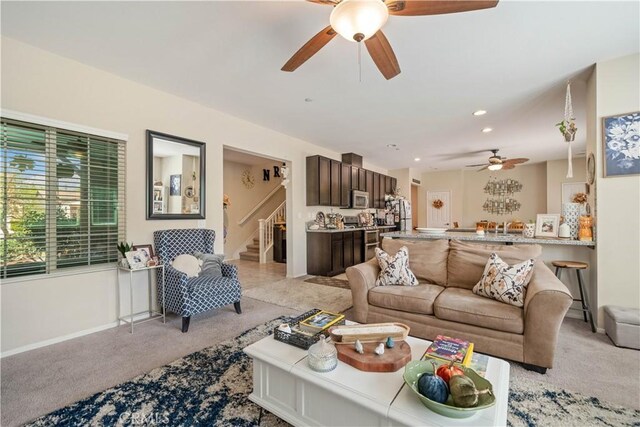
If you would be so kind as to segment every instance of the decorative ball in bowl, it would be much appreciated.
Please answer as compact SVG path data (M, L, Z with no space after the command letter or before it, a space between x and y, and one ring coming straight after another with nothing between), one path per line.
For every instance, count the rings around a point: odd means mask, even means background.
M423 381L430 378L424 378L421 383L420 379L423 375L434 376L434 364L430 361L411 361L405 367L403 377L405 382L425 406L438 414L452 418L466 418L470 417L480 410L493 406L496 400L491 383L479 375L472 368L460 367L465 375L455 375L451 377L450 383L446 388L446 400L441 398L441 378L432 378L436 381ZM425 396L421 391L434 394L432 397L445 401L440 403Z

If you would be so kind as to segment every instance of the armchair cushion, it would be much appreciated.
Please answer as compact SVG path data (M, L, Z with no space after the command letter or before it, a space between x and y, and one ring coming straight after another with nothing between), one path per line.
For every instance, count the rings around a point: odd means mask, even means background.
M215 277L222 277L222 264L224 259L224 255L216 254L207 254L199 252L195 252L194 255L202 264L201 270L199 275L203 275Z
M171 262L171 266L177 270L183 272L189 277L195 277L199 275L201 270L200 267L200 263L197 258L192 255L188 254L180 254Z

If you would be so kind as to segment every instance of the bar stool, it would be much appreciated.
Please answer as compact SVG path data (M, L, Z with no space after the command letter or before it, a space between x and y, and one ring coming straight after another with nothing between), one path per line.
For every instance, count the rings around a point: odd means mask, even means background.
M589 303L588 296L584 287L584 282L582 276L582 270L586 269L590 266L587 263L576 261L552 261L552 265L556 267L555 275L560 280L563 269L575 269L579 286L580 299L574 299L572 301L581 302L584 320L585 322L589 322L591 326L592 332L596 333L596 328L594 322Z

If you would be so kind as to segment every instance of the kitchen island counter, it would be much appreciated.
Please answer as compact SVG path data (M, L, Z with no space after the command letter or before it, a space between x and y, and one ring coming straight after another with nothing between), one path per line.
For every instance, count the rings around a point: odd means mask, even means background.
M440 234L434 234L422 233L415 231L395 231L391 232L381 233L381 236L386 238L407 239L426 239L430 240L437 239L442 239L493 243L518 244L530 244L553 245L595 247L596 243L592 241L584 241L556 238L526 238L519 234L510 234L494 233L488 232L483 235L478 235L474 232L447 232Z
M378 226L369 228L361 227L336 229L321 228L323 229L307 229L306 231L309 233L336 233L354 231L361 231L365 230L369 231L373 231L377 230L381 232L387 230L397 228L393 225L388 226Z

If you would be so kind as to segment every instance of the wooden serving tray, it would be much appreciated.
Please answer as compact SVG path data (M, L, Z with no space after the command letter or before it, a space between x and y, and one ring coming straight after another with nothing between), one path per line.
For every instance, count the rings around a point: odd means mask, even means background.
M397 323L384 323L353 325L342 325L331 327L329 331L333 342L337 344L351 344L358 340L362 343L374 343L385 342L388 337L391 337L394 341L405 340L409 334L410 328L406 324Z
M384 354L380 355L375 354L374 350L379 343L369 343L363 344L365 354L361 354L356 351L353 345L340 345L336 346L339 360L352 366L362 371L371 372L394 372L405 366L411 359L411 349L408 343L404 341L397 341L393 348L385 348Z

